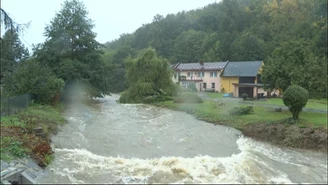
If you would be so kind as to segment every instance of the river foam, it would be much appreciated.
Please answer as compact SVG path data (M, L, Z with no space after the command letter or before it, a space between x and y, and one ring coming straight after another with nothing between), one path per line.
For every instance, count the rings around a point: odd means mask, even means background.
M151 183L167 183L171 184L184 183L209 183L224 184L267 183L271 184L298 183L327 183L327 158L325 154L284 149L243 137L239 131L225 126L216 126L195 119L190 115L180 112L144 105L121 105L116 103L117 96L113 98L107 97L93 107L74 106L66 112L68 123L62 127L60 132L52 138L55 155L54 161L47 169L47 173L38 179L38 183L54 184L61 183L121 183L125 184L138 183L144 184Z
M94 183L95 177L98 177L97 182L100 183L235 183L239 184L248 183L292 183L287 174L281 171L272 168L261 161L257 157L247 150L248 146L248 139L241 137L237 142L242 152L228 157L197 156L192 158L178 157L165 157L150 159L126 158L118 157L106 157L97 155L85 149L55 149L57 160L50 166L49 170L52 175L47 177L56 177L57 181L53 183L66 183L58 179L68 179L70 183ZM48 182L44 178L42 182Z

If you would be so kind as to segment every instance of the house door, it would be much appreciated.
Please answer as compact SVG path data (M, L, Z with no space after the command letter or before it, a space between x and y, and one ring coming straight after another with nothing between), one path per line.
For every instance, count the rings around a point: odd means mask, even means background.
M206 83L203 83L203 88L205 92L206 90L207 86L206 88Z

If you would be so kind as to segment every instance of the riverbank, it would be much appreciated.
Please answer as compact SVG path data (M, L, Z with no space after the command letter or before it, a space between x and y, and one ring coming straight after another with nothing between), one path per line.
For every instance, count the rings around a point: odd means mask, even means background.
M63 105L59 104L55 106L41 105L35 104L30 106L23 111L13 115L7 116L1 118L1 161L12 161L21 158L29 158L34 160L36 164L42 167L46 167L50 163L53 158L53 152L50 145L51 141L50 136L57 133L57 126L65 123L65 119L63 118L61 113L64 109Z
M275 112L274 108L253 105L254 113L251 114L236 116L229 113L232 108L242 106L237 102L228 102L220 103L206 100L202 103L198 104L197 103L191 104L185 103L181 104L177 104L172 101L154 103L155 106L181 111L194 115L198 119L211 123L229 126L240 130L245 136L250 137L256 140L267 142L282 147L304 149L323 152L327 152L327 113L303 112L300 115L300 119L298 123L293 124L290 119L291 115L289 111Z

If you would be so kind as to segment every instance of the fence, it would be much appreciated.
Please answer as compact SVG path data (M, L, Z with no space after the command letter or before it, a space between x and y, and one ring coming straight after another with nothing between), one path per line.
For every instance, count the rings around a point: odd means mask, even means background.
M6 116L17 113L28 107L29 103L29 102L32 98L33 97L29 94L24 94L19 96L7 97L1 96L1 109L0 116Z

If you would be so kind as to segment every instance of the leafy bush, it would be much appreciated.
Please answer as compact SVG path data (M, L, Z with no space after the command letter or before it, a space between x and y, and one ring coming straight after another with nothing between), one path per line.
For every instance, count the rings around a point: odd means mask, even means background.
M62 93L65 84L63 80L56 77L54 73L48 68L44 66L42 66L39 62L32 59L27 61L21 62L16 70L12 74L5 77L4 82L4 88L5 94L9 96L25 94L32 94L36 102L41 103L53 103L54 98Z
M28 151L22 146L23 143L18 140L17 139L13 137L8 137L9 136L5 137L1 137L1 158L2 160L4 157L2 155L5 155L9 157L11 156L14 157L19 157L17 158L25 157Z
M155 100L154 98L155 102L167 101L170 101L174 99L170 96L158 95L160 96L155 96Z
M292 85L287 88L283 95L283 101L284 103L289 109L292 114L294 120L296 120L299 118L299 114L302 110L302 108L306 106L309 96L309 95L308 91L304 88L300 86L294 85Z
M243 100L246 100L248 98L248 94L244 93L242 95Z
M254 112L253 107L254 106L244 106L240 107L235 107L231 110L228 112L232 115L245 115L250 114Z
M131 102L129 103L133 102L131 98L129 96L128 92L124 91L125 92L122 92L120 97L119 100L120 103L126 103Z
M180 95L175 98L174 97L174 102L177 103L203 103L203 101L200 97L195 94L182 94Z
M25 123L18 118L13 116L9 116L7 117L3 117L1 118L1 122L3 126L11 126L24 128L25 127Z
M12 156L20 158L26 156L27 150L22 147L22 142L19 141L15 141L11 143L8 148L9 151Z
M45 141L43 141L39 143L33 148L33 153L40 155L44 155L43 156L52 154L53 152L51 148L50 144Z
M48 165L53 161L54 157L54 156L50 154L46 154L44 157L44 162L46 166Z

